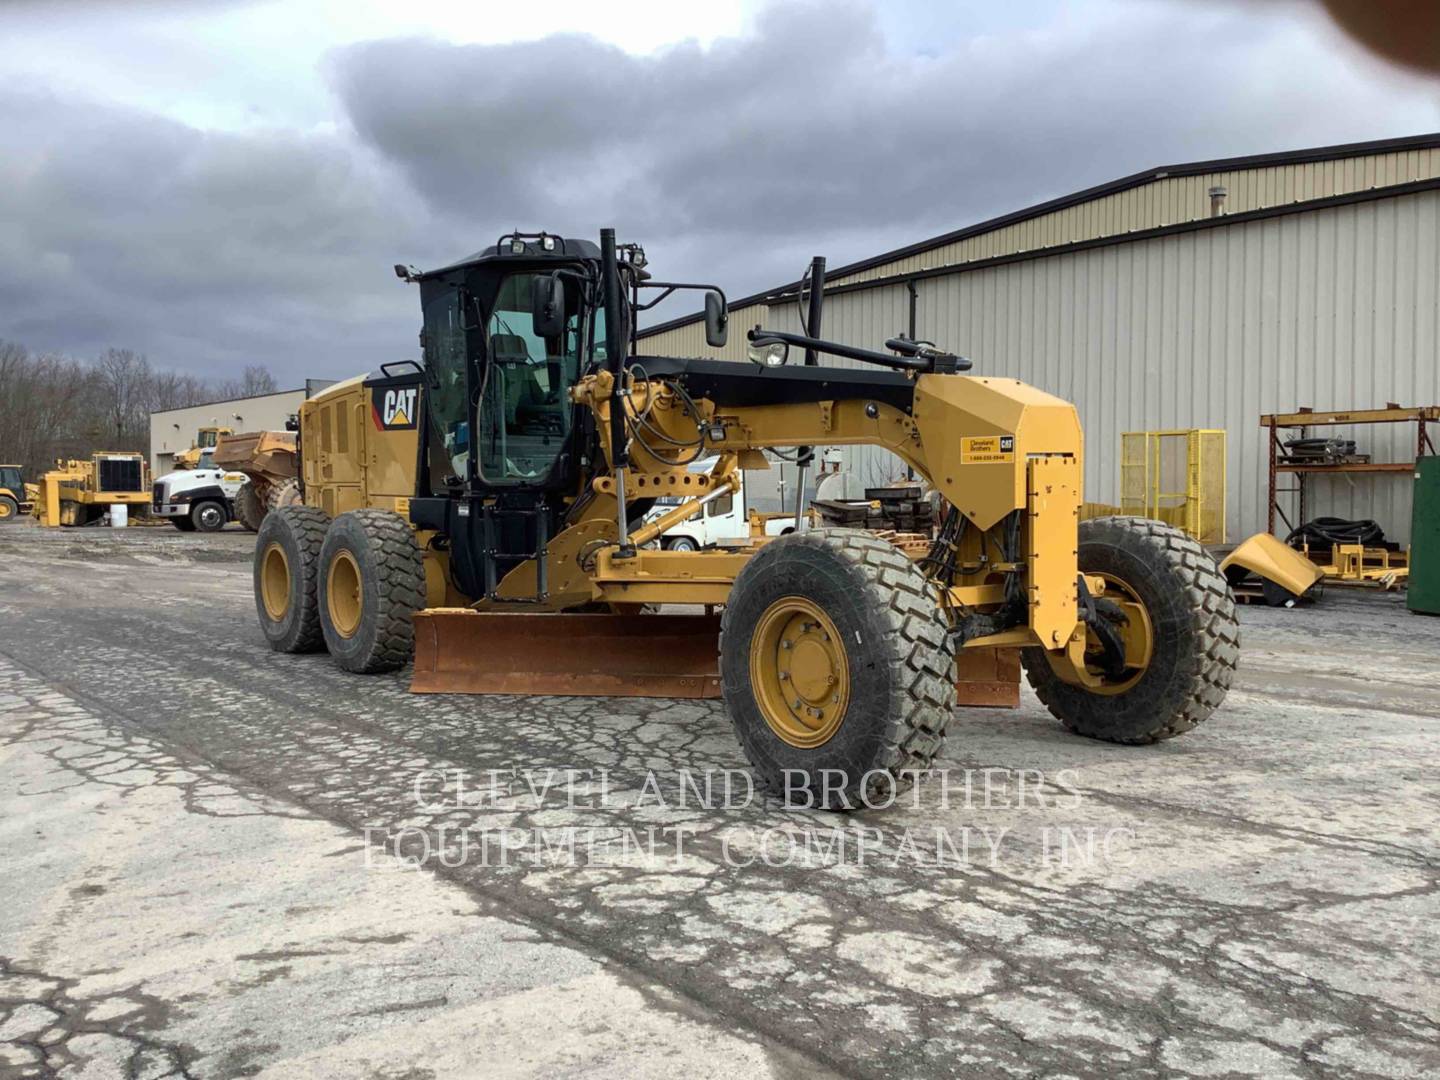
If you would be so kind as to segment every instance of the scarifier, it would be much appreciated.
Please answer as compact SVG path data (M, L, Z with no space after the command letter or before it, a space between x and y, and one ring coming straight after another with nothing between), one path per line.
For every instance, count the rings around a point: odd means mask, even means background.
M398 669L414 654L416 692L721 696L759 783L839 807L929 767L940 748L957 696L997 656L1017 649L1029 681L1052 713L1078 734L1124 743L1148 743L1193 729L1222 703L1239 654L1233 596L1209 555L1180 531L1157 521L1115 517L1081 522L1082 433L1073 405L1009 377L964 375L970 360L899 337L883 353L819 338L824 262L812 265L806 334L750 330L751 364L637 354L636 316L680 289L704 293L707 344L724 346L729 312L719 288L650 279L642 250L605 229L597 245L547 234L509 234L475 256L434 271L395 270L421 291L423 364L404 360L327 390L301 408L299 446L302 503L270 512L257 537L255 579L259 619L273 648L294 652L326 648L342 667L362 673ZM944 499L939 526L929 544L898 544L859 529L809 529L727 550L663 551L649 542L736 488L740 468L768 468L764 453L848 445L881 446L905 462ZM640 525L658 496L680 504ZM819 355L845 357L856 366L821 366ZM686 469L701 457L717 459L708 474ZM805 352L805 364L786 364L791 347Z

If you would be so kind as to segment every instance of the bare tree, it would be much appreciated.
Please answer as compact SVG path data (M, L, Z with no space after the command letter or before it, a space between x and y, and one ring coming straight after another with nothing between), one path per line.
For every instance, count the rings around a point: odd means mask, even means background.
M107 448L119 450L142 449L148 440L149 403L153 393L153 372L147 358L128 349L107 348L94 365L104 394L104 407L109 423L107 434L115 443Z
M244 392L242 396L259 396L278 392L278 385L274 377L264 365L250 365L245 368L241 380Z
M0 340L0 399L6 406L5 422L0 425L0 462L21 464L31 475L46 469L59 457L84 457L97 450L148 450L149 416L151 412L188 407L224 398L253 396L276 392L277 383L268 369L258 364L247 367L240 378L211 383L194 375L155 369L144 355L123 348L109 348L89 364L55 354L35 355L23 344Z
M93 370L74 361L56 355L34 356L22 345L0 341L0 399L7 403L6 423L0 426L0 461L19 464L29 473L39 472L57 457L70 456L94 445L97 439L96 405L104 399L97 391L97 377Z
M278 391L278 385L274 377L264 365L250 365L245 368L241 378L222 381L216 385L214 396L219 399L235 399L266 395Z

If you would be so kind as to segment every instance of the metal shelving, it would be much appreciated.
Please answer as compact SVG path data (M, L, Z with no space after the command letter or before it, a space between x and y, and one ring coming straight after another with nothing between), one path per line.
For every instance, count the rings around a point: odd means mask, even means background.
M1269 431L1268 502L1267 530L1274 534L1277 516L1284 521L1289 531L1308 520L1308 496L1306 478L1311 475L1342 474L1408 475L1414 473L1415 461L1387 462L1352 462L1329 464L1282 463L1279 459L1284 450L1279 432L1299 429L1303 438L1307 428L1357 424L1394 423L1413 423L1417 425L1416 458L1437 453L1426 424L1440 422L1440 406L1408 408L1389 403L1386 408L1343 412L1302 409L1294 413L1261 415L1260 424ZM1293 523L1280 507L1278 497L1283 494L1296 495L1297 520ZM1292 474L1296 480L1293 487L1279 488L1277 482L1280 473Z

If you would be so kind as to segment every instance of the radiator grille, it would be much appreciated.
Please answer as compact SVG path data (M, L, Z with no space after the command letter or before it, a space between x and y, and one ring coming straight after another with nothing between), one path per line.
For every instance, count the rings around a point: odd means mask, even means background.
M114 492L144 492L142 470L142 464L139 458L129 457L102 457L98 459L99 482L100 490Z

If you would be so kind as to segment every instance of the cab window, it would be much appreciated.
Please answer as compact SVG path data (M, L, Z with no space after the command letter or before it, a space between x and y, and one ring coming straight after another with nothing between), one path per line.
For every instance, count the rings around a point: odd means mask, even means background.
M479 420L479 466L482 477L490 483L540 483L548 475L569 432L573 410L567 393L578 379L584 326L577 300L572 296L565 331L549 339L537 336L532 329L531 294L537 274L516 273L503 280L486 327L486 357Z

